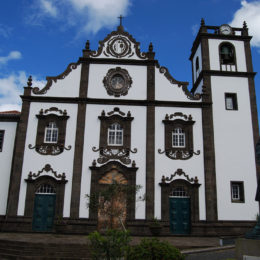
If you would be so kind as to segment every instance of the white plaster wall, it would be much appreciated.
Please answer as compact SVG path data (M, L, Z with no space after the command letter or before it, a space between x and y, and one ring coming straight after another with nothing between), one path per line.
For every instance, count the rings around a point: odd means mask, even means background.
M89 168L92 164L93 160L99 158L99 152L93 152L91 147L99 147L100 131L100 121L97 117L101 115L102 110L105 110L106 113L112 111L115 106L109 105L87 105L86 116L86 124L84 140L83 162L82 175L81 189L80 202L80 218L88 218L89 214L89 211L86 205L87 203L86 194L90 194L91 175L91 171ZM142 189L140 190L140 194L145 194L146 164L146 108L136 106L132 107L128 106L118 106L122 112L127 113L129 110L134 118L131 125L131 149L137 148L137 154L130 154L130 158L135 161L138 168L136 175L136 184L142 186ZM145 219L145 202L140 202L136 204L136 219Z
M118 65L94 64L90 64L89 70L89 74L88 97L90 98L115 99L130 99L135 100L137 99L142 100L146 99L147 93L146 95L147 81L147 67L145 66L124 65L120 65L120 68L126 69L132 79L132 85L128 91L128 94L125 96L116 97L108 95L103 83L103 80L107 73L109 69L118 67Z
M251 115L248 86L248 81L246 78L224 77L211 77L213 104L214 134L215 145L216 167L218 210L218 216L219 220L254 220L259 207L255 201L256 183L256 172ZM244 181L245 203L231 203L230 181ZM237 93L238 110L225 110L224 92Z
M203 143L202 124L202 120L201 109L197 108L180 108L174 107L170 108L162 107L157 107L155 111L155 215L159 220L161 217L161 188L159 184L161 181L162 176L169 177L180 167L190 178L197 176L201 185L199 188L199 214L200 220L206 220L205 201L205 194L204 171L204 164ZM159 154L158 149L164 151L165 129L162 120L164 120L166 114L170 115L176 112L181 112L187 115L192 115L193 119L195 122L193 126L193 133L194 151L200 150L200 155L195 155L187 160L173 160L169 158L164 154ZM174 178L175 179L186 179L182 175ZM168 201L164 202L168 204Z
M236 54L237 70L239 72L246 72L247 69L246 66L245 52L244 45L243 41L221 40L213 39L209 39L209 49L210 69L213 70L220 70L219 51L219 45L223 42L229 42L234 45Z
M65 104L61 103L57 104L53 103L31 103L26 138L24 157L24 161L22 171L19 200L18 209L18 215L24 215L25 202L27 185L24 179L27 179L30 171L36 173L43 168L46 164L50 164L54 171L57 171L57 175L64 172L68 181L65 185L65 191L64 204L63 217L70 217L70 211L71 191L72 183L73 165L75 146L76 121L77 119L77 104ZM64 152L58 155L53 156L49 155L42 155L38 153L33 149L29 149L28 146L30 144L34 146L36 138L38 121L37 117L34 115L39 114L40 109L47 109L51 107L57 107L62 110L66 109L69 117L67 121L66 132L65 147L72 146L71 151L64 150ZM51 173L44 172L40 175L49 175L53 177L55 176Z
M200 43L196 51L192 61L193 71L193 78L195 83L196 81L196 80L199 74L196 74L196 59L198 56L199 64L199 73L202 69L202 60L201 49L201 45Z
M72 71L63 79L57 79L57 81L56 82L52 81L52 85L44 96L57 97L78 97L79 95L80 80L81 74L81 65L82 64L78 65L76 69L72 69ZM33 96L39 96L34 94L32 93Z
M164 75L164 74L159 72L159 68L155 68L155 98L156 100L167 101L176 101L197 102L189 99L188 99L186 95L182 89L182 87L178 87L178 86L179 85L170 83L170 82Z
M8 196L9 184L10 180L11 168L13 154L14 144L16 132L17 123L15 122L0 122L0 130L4 130L4 139L3 143L2 152L0 152L0 161L1 171L0 170L1 175L0 188L1 193L0 200L0 215L5 215L6 213L7 202Z

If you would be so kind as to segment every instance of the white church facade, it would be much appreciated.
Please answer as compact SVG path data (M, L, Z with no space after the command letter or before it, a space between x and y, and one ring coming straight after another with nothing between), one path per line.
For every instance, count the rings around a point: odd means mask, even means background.
M69 64L66 70L57 77L47 77L47 85L41 89L32 86L32 78L28 78L28 85L23 89L21 113L0 113L0 163L1 167L0 198L0 231L39 232L59 232L68 233L88 233L96 230L100 215L87 207L86 194L91 194L116 181L121 184L142 186L134 201L125 201L125 224L132 234L149 234L149 222L156 217L163 227L162 234L220 235L241 234L251 227L260 208L255 199L257 184L257 171L255 159L255 145L259 137L253 69L248 31L246 24L241 28L232 28L228 25L208 26L202 20L200 29L193 44L190 57L192 65L193 86L189 92L187 82L178 81L157 61L151 43L147 52L141 52L139 43L121 25L100 42L98 50L92 51L88 41L82 55L77 62ZM138 196L145 194L145 200L138 201Z

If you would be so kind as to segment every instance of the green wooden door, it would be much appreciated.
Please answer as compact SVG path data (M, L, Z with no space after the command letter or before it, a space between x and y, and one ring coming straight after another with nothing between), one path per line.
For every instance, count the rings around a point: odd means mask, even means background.
M169 203L170 207L169 206L170 212L170 228L172 233L177 234L189 234L190 232L190 198L175 198L170 197L169 199Z
M52 230L54 217L55 213L55 209L56 195L54 194L35 194L34 212L32 229L35 231L45 232L50 231Z

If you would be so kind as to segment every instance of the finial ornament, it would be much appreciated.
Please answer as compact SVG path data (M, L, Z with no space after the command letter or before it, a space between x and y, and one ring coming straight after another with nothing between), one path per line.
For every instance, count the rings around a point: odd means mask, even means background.
M153 46L152 42L150 42L149 47L149 52L153 52Z
M86 51L87 50L90 50L90 43L88 39L85 46Z
M243 28L246 29L247 29L247 24L245 20L243 23Z
M201 26L204 26L205 25L205 21L204 18L201 18Z
M32 76L29 76L27 83L27 86L30 87L32 86Z

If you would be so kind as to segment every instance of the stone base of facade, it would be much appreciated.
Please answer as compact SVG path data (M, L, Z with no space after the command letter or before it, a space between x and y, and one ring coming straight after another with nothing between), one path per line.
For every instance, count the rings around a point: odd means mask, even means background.
M191 233L186 236L239 236L243 235L251 229L257 223L254 221L221 221L215 222L199 221L201 222L192 223L191 228ZM52 233L69 234L88 234L96 230L97 226L97 221L88 219L75 219L65 218L54 222ZM0 232L34 232L32 229L32 218L28 217L10 217L0 216ZM126 227L130 231L131 235L138 236L152 236L149 226L149 222L145 220L136 220L132 221L128 221ZM178 234L172 234L170 230L170 226L168 222L161 222L162 229L159 236L178 236Z

